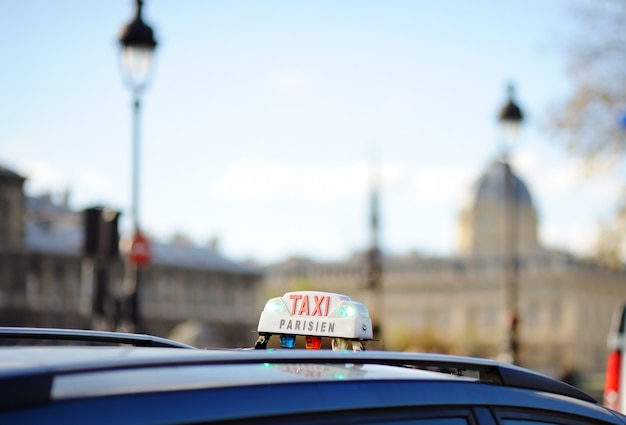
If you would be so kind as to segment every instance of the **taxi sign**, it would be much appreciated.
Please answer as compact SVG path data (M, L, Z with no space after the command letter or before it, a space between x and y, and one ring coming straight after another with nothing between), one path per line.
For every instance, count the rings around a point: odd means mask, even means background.
M266 304L259 321L258 332L262 334L293 335L299 335L366 340L372 340L372 325L367 308L362 304L351 300L348 296L334 293L317 291L298 291L296 292L289 292L280 297L270 299Z

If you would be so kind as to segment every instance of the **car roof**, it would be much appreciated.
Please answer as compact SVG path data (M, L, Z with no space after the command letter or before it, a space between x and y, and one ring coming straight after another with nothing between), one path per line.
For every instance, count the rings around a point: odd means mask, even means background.
M90 330L36 327L0 327L0 338L3 342L12 341L17 343L24 342L32 345L32 341L79 342L87 344L126 344L135 346L152 347L162 347L195 349L195 347L174 340L146 334L128 333L113 331Z
M80 388L87 393L90 385L94 392L103 384L96 377L109 380L107 392L126 391L121 385L111 383L124 381L113 376L134 376L131 381L148 383L151 378L154 391L159 386L182 385L180 370L198 367L211 368L212 385L229 386L298 381L304 379L353 381L389 379L400 380L427 380L471 379L508 387L523 388L557 394L595 403L595 399L577 388L540 374L514 366L484 359L446 355L376 351L286 350L277 349L261 350L246 349L224 350L196 350L123 346L118 347L52 346L48 347L7 347L0 350L0 385L3 395L0 399L0 408L11 406L16 403L25 404L37 404L61 396L79 396L77 392L71 393L70 388ZM195 385L192 379L187 385ZM11 391L5 391L10 385Z
M596 400L576 387L520 367L487 359L413 352L237 348L233 349L202 349L150 335L70 329L28 328L0 328L0 419L9 423L39 423L47 418L87 417L95 423L135 423L139 417L147 424L146 414L156 423L172 423L232 420L273 420L278 414L282 417L312 413L329 415L333 412L380 409L390 412L403 407L459 406L467 410L470 406L523 407L573 415L613 423L626 423L624 418L598 404ZM241 408L233 407L233 401L241 401Z

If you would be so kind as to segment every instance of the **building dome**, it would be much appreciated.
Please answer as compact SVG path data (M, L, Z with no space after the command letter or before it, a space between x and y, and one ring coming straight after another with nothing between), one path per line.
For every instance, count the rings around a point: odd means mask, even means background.
M529 253L537 249L539 245L537 235L537 214L529 191L526 185L513 171L508 163L496 159L489 165L473 187L473 191L470 195L471 200L461 212L459 224L459 250L461 254L494 257L500 256L506 249L506 241L512 238L516 241L517 253Z
M513 173L509 164L498 160L491 163L483 174L479 179L477 183L475 195L475 205L486 202L504 204L507 194L505 189L507 181L511 185L511 189L508 193L508 198L516 201L518 207L528 206L532 207L533 203L529 192L524 182L518 176Z

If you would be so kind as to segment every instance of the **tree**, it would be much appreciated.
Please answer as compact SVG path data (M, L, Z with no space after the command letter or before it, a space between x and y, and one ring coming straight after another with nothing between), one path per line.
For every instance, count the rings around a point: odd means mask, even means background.
M607 172L623 166L626 152L626 25L626 0L581 0L572 10L576 33L567 47L567 73L572 85L572 93L554 108L547 124L548 130L564 144L572 154L582 158L588 172L595 173ZM610 265L620 264L624 253L626 222L626 191L624 191L623 200L617 205L613 221L602 224L597 247L597 258Z

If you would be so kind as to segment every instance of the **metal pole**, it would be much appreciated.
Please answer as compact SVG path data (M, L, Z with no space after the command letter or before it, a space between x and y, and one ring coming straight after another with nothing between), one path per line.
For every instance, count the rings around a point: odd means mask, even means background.
M133 113L133 138L132 142L133 146L132 165L132 212L133 234L137 233L139 229L139 186L140 158L140 90L134 90Z
M505 155L504 163L505 177L505 237L506 241L505 252L505 278L506 304L508 316L507 331L507 350L513 364L519 364L518 345L518 324L519 320L518 315L518 246L517 237L518 229L517 198L517 187L508 159Z
M132 219L132 239L136 236L140 230L139 219L140 166L140 130L141 92L140 88L136 88L133 92L133 129L132 152L132 203L131 207ZM139 295L141 284L141 269L129 259L127 259L127 271L129 281L127 285L129 297L128 301L128 305L129 324L134 332L140 331L140 327L141 320Z
M382 278L383 268L379 237L379 179L377 173L372 180L370 199L370 223L371 243L370 248L367 252L366 264L367 268L366 273L366 288L370 291L372 302L371 306L375 306L374 312L371 310L373 322L372 322L374 337L379 340L377 349L384 349L383 327L384 307L384 298L382 292Z
M518 234L519 230L518 211L517 182L512 173L509 161L509 152L506 145L511 145L523 120L523 112L513 100L514 86L510 83L507 88L508 99L498 116L503 132L503 162L505 175L504 180L504 235L504 255L503 266L505 298L505 307L508 314L506 350L512 364L519 364L519 341L518 337L519 313L518 299L519 285L519 253Z

